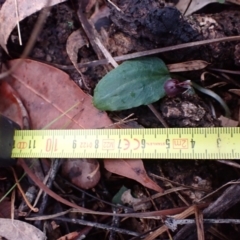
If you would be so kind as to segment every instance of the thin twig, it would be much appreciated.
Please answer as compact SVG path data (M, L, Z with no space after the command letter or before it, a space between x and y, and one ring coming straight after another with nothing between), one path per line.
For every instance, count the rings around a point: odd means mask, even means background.
M64 222L68 222L82 225L86 226L90 226L93 227L108 230L106 231L112 230L116 232L118 232L124 234L133 236L137 236L141 235L139 233L127 230L115 227L104 224L93 222L77 219L72 219L60 217L56 218L55 219L55 220L59 220Z
M176 192L176 194L186 206L189 206L190 204L180 193L176 191L175 194ZM174 183L169 181L169 184L168 184L170 188L169 190L174 189L174 187L172 183ZM159 176L156 175L157 180ZM180 186L183 187L187 187L185 186ZM162 170L161 173L163 174Z
M182 225L196 223L196 220L194 219L181 219L168 218L165 220L165 224L172 230L175 230L175 227L177 227L177 225ZM240 219L203 219L203 223L208 224L206 223L217 224L240 224Z
M152 104L147 105L148 107L153 113L162 124L165 128L166 128L170 127L168 125L160 114L155 108Z
M43 190L41 189L39 189L37 196L34 202L33 206L34 208L37 204L43 192ZM49 178L50 172L50 170L47 175L45 177L43 181L43 184L45 184L45 186Z
M189 186L182 184L179 183L171 180L165 177L159 176L155 174L151 173L149 175L157 179L161 179L160 180L169 182L175 185L183 187L197 191L210 192L210 190L203 188L191 186Z
M18 33L19 39L19 43L21 47L22 45L22 41L20 27L19 18L18 9L18 5L17 0L15 0L15 9L16 19L17 23L16 21Z
M117 122L111 124L107 126L101 128L111 128L115 126L120 127L120 125L121 125L137 120L137 118L135 118L131 119L131 118L134 114L135 113L131 113L131 114L124 118L119 120L118 122L117 119L116 120Z
M0 198L0 203L7 197L10 192L14 190L17 185L16 183ZM25 173L19 178L19 182L25 177L26 173Z
M76 219L60 218L59 217L64 215L70 212L77 212L73 209L69 209L69 210L59 213L45 216L34 217L30 218L24 218L29 221L40 220L46 220L51 219L62 220L60 221L75 223L87 226L89 226L103 229L112 230L126 234L134 236L139 236L139 234L134 232L118 228L106 225L107 224L102 224L88 221Z
M199 200L195 200L198 202L201 202L207 198L213 195L222 189L229 185L235 185L235 184L239 185L240 183L240 181L231 181L223 185L214 191L205 196Z
M197 232L197 236L198 240L205 240L204 230L203 217L202 211L200 211L196 206L195 208L195 216L196 224Z
M82 10L81 1L79 3L78 13L77 11L78 17L87 36L94 50L98 57L99 58L101 58L102 54L112 65L112 66L116 68L118 65L109 52L101 42L99 38L97 36L98 34L91 24L89 22L85 15L84 15Z
M30 209L34 212L38 212L38 208L36 208L32 207L31 203L30 203L24 193L23 188L22 190L20 183L19 185L19 181L16 174L14 169L11 167L15 181L17 186L23 197L23 198Z
M161 53L169 52L171 51L183 49L191 47L199 46L216 43L223 42L239 41L240 40L240 36L233 36L229 37L226 37L213 39L198 41L187 43L180 44L172 46L165 47L149 50L142 51L134 53L127 54L119 56L113 57L113 59L117 62L138 58L146 56L155 55ZM100 59L102 60L97 60L89 62L77 64L79 68L87 67L91 67L105 64L109 64L109 60L107 59ZM65 70L69 70L74 69L74 66L68 66L57 64L52 64L55 66L61 69Z
M115 4L111 1L109 0L107 0L109 4L111 4L117 11L122 12L122 10Z
M141 204L155 199L169 194L171 193L175 193L179 191L187 190L189 188L185 187L174 187L176 188L172 188L164 191L164 193L159 193L152 195L149 199L149 197L143 199L139 202L135 204L134 203L134 207L135 207Z
M16 192L14 188L11 195L11 219L14 220L14 216L15 206L14 208L15 200L15 194Z
M45 216L30 217L26 217L25 220L30 221L36 221L36 220L38 221L51 219L62 216L66 214L72 212L76 212L72 210L74 209L70 209L68 210L54 214L52 214Z
M208 68L208 70L210 70L218 72L227 73L236 75L240 75L240 71L234 70L221 69L213 68Z
M54 181L59 168L61 163L59 159L55 159L51 161L51 166L49 170L49 179L48 177L46 186L50 189L51 189L53 182ZM44 210L45 211L49 197L47 193L45 192L43 192L43 194L41 204L39 208L39 214L43 214ZM41 226L41 222L40 221L36 221L34 225L39 227ZM42 191L44 190L42 189L41 189Z
M233 161L227 160L218 160L216 161L227 165L232 167L239 168L240 168L240 164L237 163Z

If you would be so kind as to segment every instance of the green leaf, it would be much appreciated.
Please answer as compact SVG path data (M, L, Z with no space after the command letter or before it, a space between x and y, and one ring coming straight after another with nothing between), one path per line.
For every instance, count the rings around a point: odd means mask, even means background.
M222 4L225 3L225 0L217 0L218 2Z
M112 200L112 203L117 204L123 204L122 200L121 199L123 193L129 189L127 188L123 185L120 190L116 193Z
M128 109L142 105L147 105L156 101L165 96L165 92L163 88L165 81L171 78L168 70L166 66L162 60L153 56L152 58L143 58L134 60L126 61L103 77L99 82L96 87L94 91L93 103L95 107L102 110L115 111L121 110Z

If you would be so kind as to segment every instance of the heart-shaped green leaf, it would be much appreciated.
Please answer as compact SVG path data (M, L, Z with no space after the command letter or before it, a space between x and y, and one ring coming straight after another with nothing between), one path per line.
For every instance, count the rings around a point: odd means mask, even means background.
M115 111L133 108L142 105L147 105L156 101L165 96L165 92L163 88L165 81L171 78L168 70L166 66L162 60L153 56L152 58L143 58L134 60L126 61L103 77L99 82L96 87L94 91L94 95L93 102L95 107L102 110Z

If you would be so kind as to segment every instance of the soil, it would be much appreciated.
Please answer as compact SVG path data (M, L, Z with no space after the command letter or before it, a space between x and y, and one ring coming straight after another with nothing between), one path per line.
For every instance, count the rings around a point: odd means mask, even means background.
M213 14L194 14L189 17L183 17L179 11L173 7L162 7L160 3L156 1L147 0L141 1L120 0L115 2L122 10L122 12L118 11L113 5L109 4L108 5L111 10L110 13L110 18L118 29L127 34L142 41L142 45L146 44L146 46L151 42L151 47L158 46L158 47L171 46L183 43L196 41L206 39L212 39L227 36L239 35L240 24L239 21L239 10L229 10ZM168 60L176 62L187 60L200 58L205 60L216 66L220 67L224 66L225 68L235 64L238 65L238 48L236 43L221 43L217 44L212 44L207 46L190 48L164 55ZM226 61L232 60L226 64Z
M118 11L115 6L108 2L109 11L108 15L98 19L95 24L98 31L108 49L113 56L117 56L134 52L206 39L209 39L240 34L240 11L227 8L220 12L204 14L204 12L192 15L187 18L183 17L177 9L171 6L166 6L159 1L149 0L117 0L113 2L123 11ZM193 160L185 161L180 160L156 161L144 161L146 169L151 173L163 176L180 184L204 188L206 192L188 191L181 192L188 203L192 204L209 192L216 189L229 181L238 179L240 174L238 170L215 161L197 161ZM80 27L76 12L76 7L70 1L53 7L41 33L29 57L39 61L67 66L72 65L66 51L66 43L69 35ZM219 121L211 111L208 98L202 94L193 96L180 96L176 98L165 98L154 105L163 115L170 127L212 127L221 125ZM232 42L213 44L201 47L195 47L159 55L167 64L189 60L200 59L210 62L212 67L216 67L236 70L240 64L240 43ZM96 84L106 73L104 66L99 66L82 69L90 90L85 87L79 74L76 70L65 70L78 85L91 94ZM96 194L106 201L110 201L110 197L116 193L116 189L120 188L123 183L136 189L140 188L144 192L136 182L126 179L113 178L109 181L105 177L96 189ZM124 117L133 112L138 119L138 123L145 127L163 127L147 108L143 106L135 109L114 113L115 116ZM145 221L141 222L136 219L125 221L120 227L143 233L156 227L161 226L161 222L157 220ZM185 206L184 202L179 198L177 194L173 193L156 201L157 208L162 209ZM21 28L23 43L26 44L32 30L38 14L34 14L21 22ZM228 225L224 227L220 224L213 227L229 239L239 239L240 235L239 225ZM238 108L236 96L232 95L227 99L226 93L229 88L234 87L233 83L216 90L227 102L234 111L233 115L238 121ZM97 58L92 48L83 47L78 53L79 63L91 61ZM23 49L13 40L17 33L15 29L8 44L11 58L19 57ZM220 218L235 218L240 206L237 202L231 210L224 212L219 211ZM105 231L92 230L85 239L105 238ZM80 230L71 224L58 222L61 226L61 236L74 229ZM183 73L181 77L199 80L203 71ZM205 83L209 85L219 80L213 76L205 78ZM207 231L205 239L220 239L213 234ZM72 190L73 198L78 201L79 197L77 190ZM218 117L223 110L214 103ZM207 201L213 201L223 192L219 192ZM167 183L163 186L163 181L158 184L167 189ZM50 234L48 230L49 239L57 239ZM157 239L165 239L169 237L165 235ZM56 208L59 212L61 208L57 203ZM233 81L237 81L237 77L231 76ZM91 17L93 9L87 13ZM171 233L173 237L179 231ZM9 57L4 55L5 62ZM91 206L91 198L87 204ZM118 239L117 236L108 239ZM221 79L226 80L221 74ZM132 239L124 235L126 239Z

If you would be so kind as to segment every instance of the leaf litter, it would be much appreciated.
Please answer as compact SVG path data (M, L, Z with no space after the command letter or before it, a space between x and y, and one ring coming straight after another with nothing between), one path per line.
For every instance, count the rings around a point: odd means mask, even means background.
M84 118L85 115L89 116L88 109L93 108L90 96L81 91L77 91L78 86L70 84L71 80L66 73L56 74L54 69L51 66L30 60L25 60L23 63L23 69L15 72L13 77L9 80L10 85L16 92L20 91L20 96L29 114L31 122L31 128L41 129L42 128L51 122L50 128L89 128L95 128L108 126L112 124L111 120L107 117L106 113L96 110L96 109L90 114L94 118ZM141 175L139 182L141 182L144 186L144 182L148 182L148 177L141 160L136 161L136 166L133 161L118 160L105 160L105 168L108 169L108 163L112 164L116 161L116 164L111 165L110 172L114 173L116 171L117 174L136 180L136 176ZM175 176L171 178L177 182L181 181L181 174L176 172ZM180 66L173 66L177 73L179 68L183 70L188 68L188 64ZM79 54L78 50L73 50L75 59L74 58L75 66L78 59L77 54ZM153 189L159 186L150 179L151 183L148 187ZM22 114L18 105L15 108L20 120ZM46 73L46 82L41 76L43 72ZM193 68L200 68L201 63L194 62L197 64ZM202 61L202 67L207 67L206 63ZM27 64L33 68L32 70L28 69ZM59 78L60 80L63 84L58 84ZM74 102L67 99L74 98ZM179 170L181 173L181 165L179 164ZM39 84L37 84L37 79L40 79ZM3 40L3 46L7 44ZM49 95L53 95L53 100ZM34 98L38 98L35 103ZM9 63L13 64L15 60ZM201 168L201 164L199 163L199 168ZM25 76L29 74L29 78ZM65 89L65 91L61 91L61 89ZM153 183L153 187L149 187ZM76 97L77 94L81 97ZM24 75L21 71L26 73ZM53 77L53 84L52 81L52 75ZM58 93L58 87L60 90ZM87 110L85 112L85 106ZM80 114L84 111L84 114ZM103 122L105 124L99 124ZM61 115L64 117L59 117Z
M42 9L46 6L51 6L67 1L65 0L50 0L52 1L44 0L40 1L36 0L31 1L25 0L18 1L18 19L17 17L15 13L16 13L16 8L15 1L13 0L7 0L3 5L0 12L0 20L1 24L0 27L0 43L3 49L7 52L8 52L7 47L6 48L7 41L12 31L16 25L18 20L19 21L20 21L32 14L37 12Z
M8 81L11 86L17 91L28 110L32 129L41 129L50 122L57 118L60 114L64 114L64 116L50 126L51 129L58 129L69 128L73 129L80 128L85 129L90 128L94 129L107 127L112 124L106 113L95 108L92 104L92 98L81 90L74 82L69 79L69 76L60 70L51 66L31 60L23 60L21 67L14 71L13 78ZM135 168L139 162L138 168L144 175L132 175L132 170L127 163L124 168L115 168L114 173L124 176L129 175L133 179L140 182L145 186L153 189L157 191L162 191L160 187L149 178L146 178L146 173L143 167L141 160L135 161ZM65 114L64 113L78 102L80 104ZM13 65L17 60L13 60L8 64ZM111 173L111 169L107 163L108 169ZM66 96L63 102L62 100L62 96ZM124 162L128 162L130 160L121 160ZM113 168L117 162L116 160L113 164ZM46 73L43 76L42 72Z

